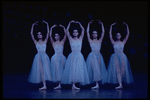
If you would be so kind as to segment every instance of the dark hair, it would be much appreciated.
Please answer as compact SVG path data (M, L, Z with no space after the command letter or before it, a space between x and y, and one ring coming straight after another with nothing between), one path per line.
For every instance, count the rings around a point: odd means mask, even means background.
M41 32L42 36L42 40L44 40L45 36L44 35L40 30L39 32ZM36 36L34 36L36 40L39 40L37 36L38 36L38 31L36 34Z
M120 39L122 42L122 36L120 32L117 32L115 35L114 38L115 41L117 41L116 34L117 36L117 33L120 33L121 37Z
M77 35L78 39L81 33L79 33L79 30L76 28L75 27L72 31L72 37L75 37L73 35L73 31L76 30L78 31L78 36Z
M91 31L92 35L91 33L91 37L93 40L92 34L93 36L93 31L96 31L97 33L97 39L99 39L101 35L100 33L100 35L98 34L99 32L95 30L93 30Z
M55 34L58 34L60 37L60 42L62 40L61 37L61 35L57 32L53 34L53 38L55 42L56 41L55 36Z

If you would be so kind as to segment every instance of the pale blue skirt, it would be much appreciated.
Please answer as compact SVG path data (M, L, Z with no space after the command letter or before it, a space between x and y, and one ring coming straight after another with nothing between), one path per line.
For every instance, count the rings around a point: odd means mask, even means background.
M87 70L86 65L86 63L82 54L80 53L82 52L71 52L68 56L68 58L67 58L65 66L62 77L62 84L72 84L73 82L76 83L80 83L81 85L90 84Z
M128 84L133 83L131 82L135 82L134 81L132 73L130 66L130 64L128 60L126 55L123 53L119 54L115 54L115 53L111 55L108 65L108 70L107 68L108 72L108 78L107 82L110 83L117 84L118 82L117 76L117 72L120 72L122 77L122 82L124 82Z
M47 81L45 80L50 81L52 80L50 70L50 60L47 54L45 53L37 53L34 58L32 65L32 67L30 71L29 77L28 78L28 82L35 83L39 83L43 81L42 78L42 74L44 76L44 80Z

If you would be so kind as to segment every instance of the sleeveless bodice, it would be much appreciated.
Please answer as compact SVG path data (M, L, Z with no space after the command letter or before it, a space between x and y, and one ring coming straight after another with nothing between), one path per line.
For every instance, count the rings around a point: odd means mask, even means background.
M90 43L90 45L92 52L100 52L101 46L101 44L99 43L92 43L94 42Z
M78 39L76 40L72 40L71 44L70 42L72 52L80 52L81 50L82 45L82 41Z
M55 54L63 54L63 45L55 45L54 48Z
M36 46L36 50L37 48L38 53L45 53L46 49L46 44L38 44L37 42Z
M124 45L123 43L119 44L118 45L117 43L113 45L114 51L116 54L120 54L123 53Z

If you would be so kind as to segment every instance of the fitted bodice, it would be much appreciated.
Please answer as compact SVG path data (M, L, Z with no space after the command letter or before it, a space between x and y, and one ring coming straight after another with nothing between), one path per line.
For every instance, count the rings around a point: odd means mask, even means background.
M91 42L90 45L92 52L100 52L101 46L101 44L99 42L95 43Z
M123 53L124 45L123 43L116 43L113 45L114 51L116 54L119 54Z
M36 46L38 53L45 53L46 49L46 44L38 44L37 42Z
M63 54L63 45L55 45L54 48L55 54Z
M82 41L78 39L76 40L72 40L71 44L70 42L72 52L80 52L81 50L82 45Z

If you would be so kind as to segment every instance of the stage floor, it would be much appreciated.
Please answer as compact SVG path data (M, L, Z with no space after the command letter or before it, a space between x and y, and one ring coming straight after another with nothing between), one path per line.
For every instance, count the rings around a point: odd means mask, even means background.
M62 89L58 90L53 90L53 87L57 85L55 84L57 83L47 82L47 90L45 90L39 91L38 88L42 86L42 83L36 84L27 83L28 75L3 75L3 97L4 99L11 98L15 99L16 98L42 99L42 98L51 99L102 99L107 99L126 98L130 98L139 99L148 98L148 75L146 74L133 74L134 80L135 82L132 84L126 85L128 84L123 84L124 88L119 90L115 90L114 87L117 85L107 84L101 85L100 83L100 89L93 89L95 90L90 89L91 87L95 85L96 84L85 85L87 86L81 86L78 84L76 85L82 89L78 90L73 90L71 89L71 85L62 85Z

